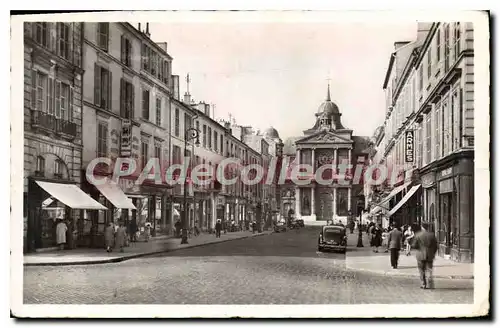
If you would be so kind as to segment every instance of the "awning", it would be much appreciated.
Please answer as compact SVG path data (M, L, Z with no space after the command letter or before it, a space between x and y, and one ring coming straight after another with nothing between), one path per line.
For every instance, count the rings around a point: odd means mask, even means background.
M396 195L404 189L408 187L408 186L413 182L409 181L395 188L379 203L376 206L370 213L373 214L383 209L383 208L387 208L386 203L387 203Z
M77 186L73 184L65 184L44 182L40 181L36 181L37 184L52 196L64 204L74 209L104 210L107 210L107 208L92 198L84 192Z
M417 186L413 186L398 204L389 212L387 216L389 217L391 216L399 210L399 208L405 204L415 192L419 189L421 185L415 185Z
M132 202L130 198L128 198L117 184L110 181L102 184L98 184L94 186L102 193L102 195L105 197L117 208L122 209L136 209Z

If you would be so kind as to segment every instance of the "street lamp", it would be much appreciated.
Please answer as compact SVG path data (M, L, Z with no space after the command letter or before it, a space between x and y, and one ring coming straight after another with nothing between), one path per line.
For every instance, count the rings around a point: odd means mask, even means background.
M183 202L182 228L182 233L181 244L188 244L188 221L187 212L188 214L187 207L187 192L188 182L186 177L184 181ZM189 128L185 130L184 145L184 158L188 157L187 154L188 141L196 139L195 143L198 147L199 143L199 131L195 128ZM190 155L193 156L193 154Z

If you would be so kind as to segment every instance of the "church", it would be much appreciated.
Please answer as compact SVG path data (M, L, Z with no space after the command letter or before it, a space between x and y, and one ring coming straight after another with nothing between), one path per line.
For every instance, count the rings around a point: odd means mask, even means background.
M342 115L337 105L331 101L330 92L330 86L328 85L326 100L319 107L315 116L315 125L304 131L302 136L288 138L284 143L283 151L284 161L289 163L285 185L281 189L281 215L286 218L292 217L304 220L306 225L321 225L333 219L335 223L340 222L347 224L352 213L353 218L359 217L364 207L363 180L353 182L352 175L339 172L338 168L339 164L365 165L368 161L368 155L373 144L369 138L353 136L353 130L343 126L341 119ZM332 170L325 170L321 176L326 180L332 180L330 184L318 183L314 177L310 183L298 185L292 181L290 173L297 164L312 164L314 173L319 167L330 164L338 169ZM338 174L344 175L346 181L338 181Z

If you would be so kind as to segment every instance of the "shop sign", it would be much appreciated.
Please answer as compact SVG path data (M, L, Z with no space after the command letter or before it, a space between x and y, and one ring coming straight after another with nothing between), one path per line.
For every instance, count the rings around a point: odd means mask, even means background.
M452 167L450 167L446 169L441 171L440 173L440 177L446 177L452 175L453 171Z
M441 194L445 193L449 193L453 192L453 179L447 179L439 182L439 193Z
M412 130L407 130L405 133L405 162L409 163L413 163L414 161L414 131Z
M120 153L121 157L129 157L131 154L131 120L125 118L122 122L121 144L121 151Z
M435 182L435 176L434 172L433 172L426 174L421 177L422 185L423 188L427 188L432 186Z

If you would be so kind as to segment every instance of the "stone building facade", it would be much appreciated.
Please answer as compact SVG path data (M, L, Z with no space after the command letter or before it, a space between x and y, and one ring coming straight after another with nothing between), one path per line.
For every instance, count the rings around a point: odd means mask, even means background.
M55 217L69 219L68 223L72 229L80 216L80 210L70 208L58 202L53 202L50 206L42 204L50 195L35 182L42 181L60 184L72 184L79 187L81 179L82 139L82 52L81 43L83 23L45 22L25 22L24 27L24 191L25 249L30 251L55 246Z

